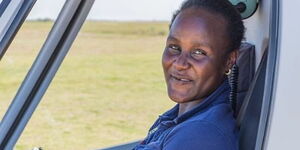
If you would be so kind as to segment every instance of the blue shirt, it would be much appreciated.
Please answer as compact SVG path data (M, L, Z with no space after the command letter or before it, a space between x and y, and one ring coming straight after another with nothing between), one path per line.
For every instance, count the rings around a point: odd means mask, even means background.
M238 131L230 104L229 103L229 98L230 87L226 79L213 93L194 108L178 117L179 104L178 104L173 108L160 116L150 129L147 137L132 150L238 150Z

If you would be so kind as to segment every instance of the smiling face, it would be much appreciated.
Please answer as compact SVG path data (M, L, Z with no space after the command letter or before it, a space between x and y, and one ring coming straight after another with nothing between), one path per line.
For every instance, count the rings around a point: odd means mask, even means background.
M228 37L226 31L227 24L225 19L220 15L212 13L204 9L195 9L191 8L183 11L178 15L171 26L169 35L167 39L166 46L162 59L162 63L168 90L169 97L174 101L178 103L184 103L198 100L201 101L216 89L221 84L225 77L225 73L235 61L236 53L232 52L228 54Z

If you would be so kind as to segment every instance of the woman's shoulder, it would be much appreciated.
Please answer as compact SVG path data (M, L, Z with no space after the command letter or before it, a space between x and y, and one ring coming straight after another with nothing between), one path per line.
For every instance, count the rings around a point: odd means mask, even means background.
M230 135L235 132L236 132L237 129L235 117L234 119L233 114L229 104L227 104L223 103L223 104L214 105L205 110L202 111L195 114L194 116L178 125L176 128L180 129L184 129L188 128L192 129L193 128L196 130L200 130L209 128L214 130L215 131L225 135L229 134Z
M167 150L171 149L174 150L184 149L195 150L200 148L198 147L204 148L202 149L219 150L236 150L238 146L237 139L237 133L231 130L232 131L226 131L224 130L214 123L204 120L193 120L195 121L191 121L184 123L183 123L172 130L167 137L164 143L163 147Z
M196 122L205 123L209 123L214 125L214 126L222 128L225 125L229 125L233 127L235 127L235 119L233 116L233 112L229 104L223 103L219 104L210 106L206 109L197 113L183 124L190 124L191 122L195 123Z
M194 145L196 148L197 146L206 147L210 149L235 150L238 144L237 143L238 131L233 117L230 108L227 104L219 104L215 105L204 111L196 114L191 118L183 122L177 126L171 131L166 139L165 146L170 145L168 146L177 145L176 142L180 142L181 144L193 146L188 149L193 149Z

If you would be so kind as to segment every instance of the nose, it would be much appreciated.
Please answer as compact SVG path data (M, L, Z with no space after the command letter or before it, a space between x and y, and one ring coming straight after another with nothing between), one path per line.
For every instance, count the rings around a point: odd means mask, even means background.
M186 54L182 53L181 53L173 63L173 64L176 70L177 69L179 71L187 69L191 66L190 65L188 61L188 56Z

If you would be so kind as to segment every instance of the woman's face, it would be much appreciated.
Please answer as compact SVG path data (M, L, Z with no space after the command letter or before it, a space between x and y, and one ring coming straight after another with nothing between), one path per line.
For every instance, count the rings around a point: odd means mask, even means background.
M225 73L230 67L232 60L234 54L227 54L228 41L227 39L226 28L227 24L225 19L220 15L215 14L203 9L186 9L179 14L174 21L171 27L162 59L162 63L168 90L169 97L174 101L178 103L184 103L196 100L202 100L206 97L218 87L224 79Z

